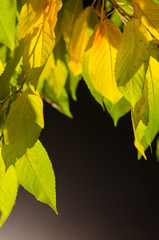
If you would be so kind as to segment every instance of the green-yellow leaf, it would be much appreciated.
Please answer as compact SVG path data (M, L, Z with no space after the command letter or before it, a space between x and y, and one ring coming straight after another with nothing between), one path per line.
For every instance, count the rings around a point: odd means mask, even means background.
M155 59L152 57L150 57L150 61L148 71L146 76L148 84L148 98L149 116L149 120L145 134L145 138L149 146L152 142L159 130L159 89L159 77L158 79L159 73L159 62Z
M9 113L5 122L3 131L4 141L4 145L2 149L2 155L7 168L12 164L14 164L16 160L22 156L25 152L27 148L31 148L35 143L39 137L41 130L44 126L43 113L43 103L39 95L32 86L29 86L27 90L23 93L12 103L10 108Z
M2 100L6 98L9 95L10 91L10 82L11 78L14 73L17 66L22 56L23 49L24 45L23 46L24 42L22 41L20 41L19 46L16 47L12 58L10 58L7 64L7 65L4 70L2 75L0 77L0 87L1 85L0 92L0 100Z
M0 43L2 43L6 46L12 50L14 49L15 42L16 28L16 0L0 0Z
M145 157L144 152L148 146L151 146L151 144L159 130L159 114L158 116L159 108L159 85L158 81L159 71L159 62L155 59L152 57L150 57L149 67L146 76L145 86L144 90L143 95L136 105L133 112L132 116L135 134L136 144L135 144L140 153Z
M76 20L82 12L83 8L83 5L82 0L67 0L64 5L63 8L63 14L62 23L61 21L63 35L64 39L67 42L65 43L69 43L71 38L72 33L74 24Z
M24 188L35 196L37 200L47 204L57 213L56 204L56 196L55 181L55 177L51 162L48 155L46 151L40 142L41 141L37 141L33 147L27 150L23 157L19 159L16 163L16 169L18 178L20 183Z
M87 7L80 15L77 19L74 25L71 39L68 50L70 59L69 66L71 70L75 76L81 74L82 72L82 64L85 51L86 48L90 37L93 33L94 28L95 26L98 22L98 20L94 10L92 7Z
M135 13L135 17L136 17L141 20L141 21L155 38L159 40L159 5L151 0L134 0L132 1Z
M15 203L16 197L17 196L18 184L16 172L14 167L12 165L5 173L5 165L3 161L1 153L1 148L0 150L0 227L1 227L8 217L11 212L13 207Z
M150 35L144 26L139 20L135 19L129 22L124 29L124 32L121 38L119 49L117 55L115 70L116 79L119 89L124 96L130 101L133 107L140 98L142 94L147 68L145 62L148 62L149 58L149 42L151 38Z

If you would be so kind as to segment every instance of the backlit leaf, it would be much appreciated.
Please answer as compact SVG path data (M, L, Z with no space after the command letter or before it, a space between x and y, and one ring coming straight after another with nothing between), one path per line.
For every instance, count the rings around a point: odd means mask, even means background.
M150 57L150 62L147 74L146 76L148 84L148 97L149 115L149 120L145 134L145 138L148 144L151 145L151 143L158 132L159 130L159 89L159 83L158 79L159 73L159 62L155 59L152 57Z
M97 29L94 37L90 55L89 60L87 63L88 73L90 75L90 79L94 87L101 95L109 100L114 104L118 102L122 96L120 92L118 91L114 73L117 50L119 46L120 36L121 38L121 33L120 31L112 21L108 19L107 19L101 23L98 27Z
M29 86L27 90L18 97L11 105L9 113L5 122L3 131L4 141L4 145L2 149L2 155L4 159L7 168L12 164L19 158L24 154L27 148L31 148L35 143L39 137L41 130L44 126L43 113L43 103L40 97L33 87Z
M63 7L63 13L62 26L64 41L65 39L66 43L69 43L71 38L72 33L74 24L76 20L79 16L81 13L83 9L83 5L82 0L67 0Z
M12 50L14 49L15 42L16 26L16 0L0 0L0 43L2 43L6 46Z
M77 19L74 25L72 36L69 46L69 55L70 59L69 66L71 70L74 74L75 76L81 74L82 72L82 64L85 50L90 37L93 33L94 28L95 26L98 22L98 20L93 8L91 7L87 7L81 14Z
M57 20L57 14L60 9L62 5L61 0L55 1L56 0L50 1L45 1L33 0L29 0L23 7L20 16L19 24L18 29L18 40L25 37L25 46L23 54L24 64L25 70L30 79L32 79L34 74L37 75L37 80L41 73L42 69L39 69L39 75L38 72L38 68L44 66L55 44L55 28ZM33 74L32 69L37 69L36 73Z
M88 65L91 53L91 47L86 51L83 64L83 77L91 93L96 100L102 107L104 109L105 107L113 119L115 127L117 124L118 120L130 110L130 106L127 101L124 97L120 98L120 99L117 103L113 104L112 103L112 102L100 94L94 87L90 78L90 75L88 71ZM91 46L93 42L93 38L91 38L90 44Z
M149 42L151 38L150 35L144 26L139 20L135 19L130 21L126 26L120 42L119 49L117 55L115 70L116 79L119 89L123 95L128 99L131 103L134 108L135 103L139 100L142 94L147 67L145 63L149 61Z
M10 214L15 203L16 197L17 196L18 184L16 172L14 167L12 165L5 173L5 165L3 161L1 153L1 148L0 151L0 228L6 220L9 215Z
M41 141L37 141L33 147L27 150L23 157L19 159L16 163L16 169L18 178L21 185L28 191L34 195L37 199L38 200L47 204L57 213L56 204L56 196L55 181L55 177L51 162L47 153L44 148L40 142Z
M132 1L135 13L135 16L142 21L142 22L154 37L156 37L159 41L159 5L151 0L134 0Z
M158 114L159 110L159 86L158 82L159 66L159 62L157 62L157 60L152 57L150 57L150 61L148 70L146 76L145 88L144 89L143 95L139 101L136 105L132 116L133 118L135 133L136 142L139 144L135 145L140 152L145 157L144 152L149 145L150 147L152 142L159 130L159 118Z

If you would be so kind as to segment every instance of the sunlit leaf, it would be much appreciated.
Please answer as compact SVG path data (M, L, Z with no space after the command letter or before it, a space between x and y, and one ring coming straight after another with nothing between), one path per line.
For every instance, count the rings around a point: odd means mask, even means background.
M135 19L129 22L124 29L124 32L121 39L117 56L116 64L115 69L116 80L120 91L126 97L128 101L130 101L133 107L140 98L142 94L145 78L147 67L146 63L148 63L149 57L149 42L151 38L150 35L144 26L140 21Z
M72 36L69 46L69 55L70 59L69 66L71 70L74 74L75 76L81 74L82 72L82 64L85 50L88 43L90 37L93 33L94 28L95 26L98 22L98 20L93 8L91 7L87 7L81 14L77 19L74 25Z
M151 144L159 130L159 118L158 114L159 110L159 86L158 82L159 66L159 62L157 62L157 60L152 57L150 57L150 61L149 66L146 77L146 81L144 90L143 95L139 101L136 105L132 116L133 118L135 134L136 141L139 143L136 146L142 155L145 156L143 151L145 151L148 146L151 146Z
M101 23L98 27L94 36L93 42L91 48L91 52L89 58L87 62L88 74L90 75L90 79L94 87L101 95L109 100L114 104L119 101L119 100L122 96L120 92L118 91L114 73L117 50L119 46L120 36L121 38L121 33L120 31L112 21L108 19L107 19Z
M24 67L27 74L30 80L36 76L37 81L42 71L42 66L44 66L55 44L55 28L57 20L57 14L60 9L62 5L61 0L55 1L56 0L44 2L37 0L29 0L23 7L21 12L20 17L18 28L18 39L21 39L25 37L25 46L23 54L24 63ZM39 75L38 72L38 67L39 69ZM32 81L36 82L35 79ZM34 71L35 68L35 73Z
M150 32L153 36L155 36L159 41L159 5L151 0L134 0L132 1L135 13L135 16L142 21L142 22Z
M51 162L47 153L44 148L40 142L41 141L37 141L33 147L27 150L23 157L19 159L16 163L16 169L18 178L21 185L28 191L34 195L37 199L38 200L47 204L57 213L56 204L56 196L55 181L55 177Z
M44 126L43 113L43 104L41 99L37 92L36 93L34 89L31 85L25 92L18 96L18 97L11 105L9 113L5 122L3 131L4 141L4 145L2 149L2 154L7 168L12 164L19 158L24 154L27 148L31 148L35 143L39 137L41 130Z
M16 0L0 0L0 43L2 43L6 46L12 50L14 49L15 42L16 28Z
M130 110L130 106L127 101L124 97L120 98L118 102L114 104L112 104L112 102L100 94L94 87L91 80L90 75L88 71L88 65L91 54L91 47L86 51L83 64L83 72L82 74L87 85L91 93L96 100L102 107L104 109L105 107L113 119L115 127L117 124L118 120ZM91 46L93 42L93 37L90 42L90 46Z
M6 220L9 215L10 214L15 203L16 197L17 196L18 184L16 172L14 167L12 165L5 173L5 165L2 158L1 151L1 147L0 150L0 228Z

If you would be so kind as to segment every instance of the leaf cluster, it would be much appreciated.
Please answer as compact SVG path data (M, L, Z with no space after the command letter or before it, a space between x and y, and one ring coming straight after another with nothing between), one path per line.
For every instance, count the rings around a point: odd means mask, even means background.
M57 213L56 206L55 175L49 157L39 140L40 132L44 128L43 103L44 98L50 104L68 117L72 118L69 106L69 97L76 101L76 92L79 81L83 78L96 101L110 114L116 126L121 117L130 112L134 134L134 143L138 151L139 159L142 155L146 158L145 151L149 147L159 131L159 49L159 6L157 0L122 0L118 2L114 0L94 0L91 5L84 8L82 0L45 0L0 0L0 123L0 227L4 223L10 213L15 202L18 189L20 184L40 201L49 204ZM157 152L159 147L158 143Z

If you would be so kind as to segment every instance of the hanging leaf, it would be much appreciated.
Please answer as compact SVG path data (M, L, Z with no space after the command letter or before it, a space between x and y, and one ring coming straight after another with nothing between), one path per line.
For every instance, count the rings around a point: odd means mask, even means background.
M40 85L42 96L50 104L61 112L65 114L70 117L72 117L72 116L69 109L69 98L65 88L66 83L68 76L68 69L66 65L65 57L66 53L66 48L65 43L62 38L61 38L57 44L56 45L53 52L50 56L46 64L39 81L38 86L38 90Z
M37 141L33 147L27 150L23 157L19 159L16 163L16 169L18 178L21 185L28 191L34 195L37 199L38 200L47 204L57 213L56 204L56 196L55 181L55 177L51 162L47 153L44 148L40 142L41 141Z
M14 73L17 66L21 59L24 46L24 42L22 41L20 41L19 45L16 47L13 55L9 60L6 67L5 68L2 75L0 77L0 87L1 85L0 92L0 100L2 100L6 98L9 95L10 91L10 82L11 78Z
M159 113L158 115L159 109L159 83L158 79L159 73L159 62L157 62L157 60L152 57L150 57L150 61L148 71L146 76L148 84L148 95L149 113L149 120L146 131L145 132L145 138L149 146L152 142L159 130Z
M35 86L38 79L48 58L52 51L55 44L55 28L57 20L57 14L60 9L62 5L61 0L55 1L56 0L44 2L37 0L29 0L23 7L20 16L18 28L17 33L18 31L18 38L19 40L25 37L25 46L23 54L24 63L24 67L29 79L30 79ZM32 78L36 78L36 80L32 80Z
M159 62L157 62L157 60L152 57L150 57L150 61L148 70L146 76L146 81L143 95L136 105L132 116L134 125L136 142L138 144L135 144L137 148L143 156L145 156L144 151L148 148L146 147L151 146L151 144L159 130L159 118L158 114L159 110L159 90L158 77L157 77L159 73Z
M134 0L132 1L136 17L141 20L141 21L155 38L159 40L159 5L151 0Z
M0 0L0 43L2 43L6 46L12 50L14 49L16 32L16 0Z
M94 28L95 26L98 22L98 20L93 8L91 7L87 7L77 19L74 25L73 31L72 33L72 37L69 45L69 49L68 50L70 59L69 66L74 75L76 76L82 73L82 64L85 50L88 43L90 37L93 33Z
M136 103L140 98L142 94L148 63L149 57L149 42L152 38L144 26L139 20L135 19L129 22L124 29L124 32L121 38L116 62L115 71L116 79L119 89L121 92L131 104L134 107Z
M41 130L44 126L43 113L43 103L40 97L33 87L29 86L27 90L18 97L11 105L9 113L6 120L4 124L3 134L4 138L4 145L2 149L2 155L7 168L12 164L14 164L16 160L22 156L25 152L27 148L31 148L35 143L39 137Z
M64 5L63 8L63 16L61 24L62 24L63 35L65 42L69 44L71 39L73 28L76 21L76 20L82 12L83 10L83 5L82 0L67 0Z
M90 76L90 79L94 87L101 95L109 100L114 104L118 102L122 96L120 92L118 91L114 73L117 50L119 46L120 36L121 38L121 33L120 31L112 21L108 19L107 19L101 23L98 27L94 36L90 54L89 59L86 64L88 69L87 71Z
M117 103L113 104L112 103L112 102L100 94L94 87L90 78L90 75L88 71L89 60L91 55L91 50L92 50L90 46L92 46L94 38L92 37L89 42L87 51L86 52L84 57L83 66L83 72L82 74L85 81L91 93L96 100L102 107L104 109L105 107L113 119L114 123L115 127L116 126L119 119L129 111L130 111L130 106L126 99L124 97L120 98L120 99Z
M1 151L1 147L0 150L0 227L2 226L11 212L13 207L15 203L16 198L18 189L18 184L16 172L14 167L12 165L5 173L5 165L2 158Z

